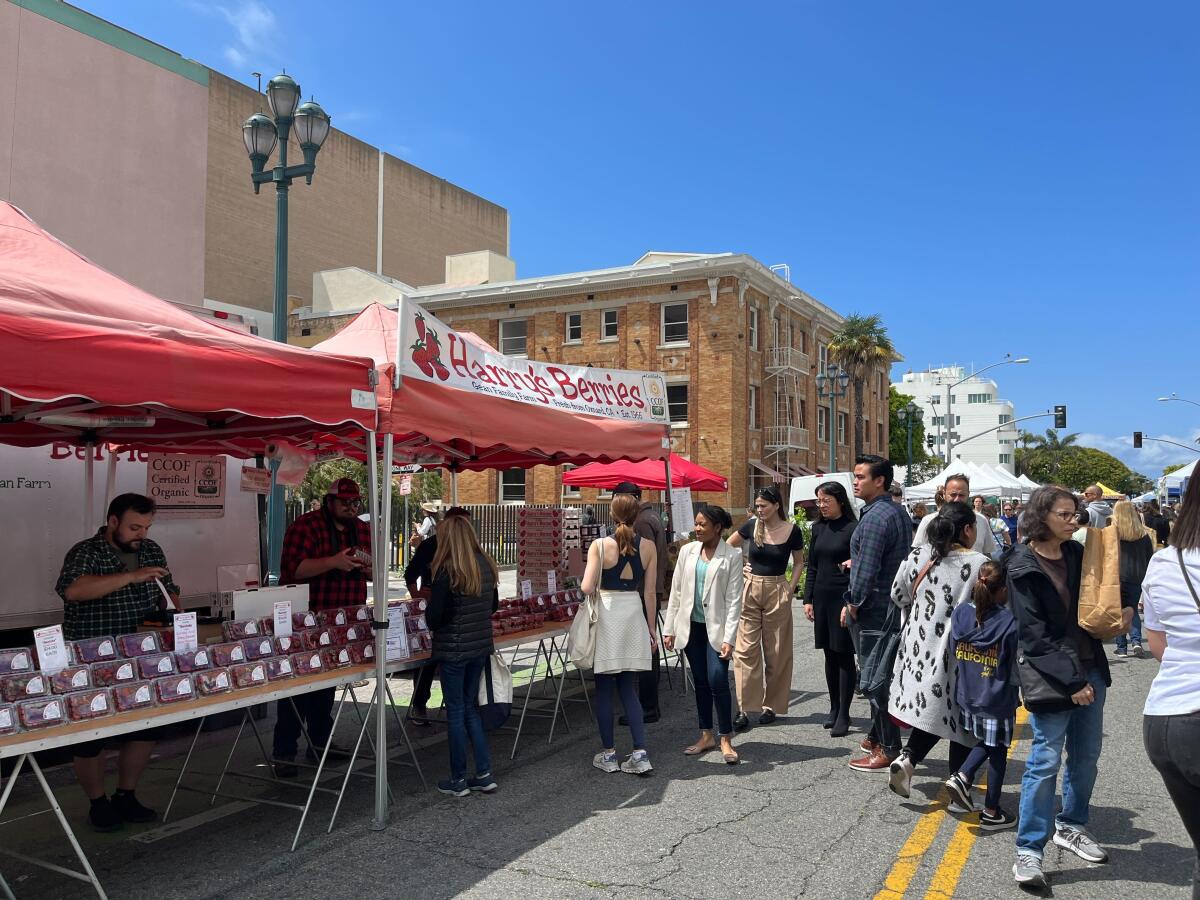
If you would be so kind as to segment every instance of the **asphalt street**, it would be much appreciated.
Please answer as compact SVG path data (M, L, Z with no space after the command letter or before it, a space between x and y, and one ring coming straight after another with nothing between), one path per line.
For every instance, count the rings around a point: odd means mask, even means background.
M653 776L606 775L589 766L599 740L583 705L571 705L571 733L558 733L549 745L545 721L533 724L511 763L512 734L492 735L498 793L455 800L421 789L410 769L392 775L396 800L387 830L371 830L371 780L354 780L333 833L325 834L333 799L320 798L296 853L287 852L298 817L289 810L183 795L171 823L100 837L81 825L79 835L111 897L226 898L281 896L603 898L799 897L1021 897L1011 878L1014 832L978 833L972 817L956 818L944 809L945 747L939 747L915 776L913 798L905 802L888 791L886 776L858 774L846 767L866 724L866 703L855 702L856 730L835 740L819 725L826 708L821 659L797 606L793 705L787 717L738 737L742 765L727 767L715 753L695 760L680 752L696 736L693 698L682 693L678 670L663 687L664 720L648 728ZM1112 858L1098 867L1047 847L1048 897L1188 898L1192 847L1141 745L1141 706L1157 665L1152 659L1115 659L1091 828ZM0 868L18 897L87 897L86 886L7 858ZM3 847L72 861L52 816L4 827ZM186 740L165 743L139 796L160 809L165 805ZM420 757L431 780L446 775L445 745L436 729L422 729ZM200 771L219 772L232 731L203 737L196 765ZM66 767L50 773L68 816L80 823L85 806ZM1013 811L1029 734L1023 729L1008 772L1005 803ZM21 779L12 813L21 814L43 806L33 781ZM279 787L231 778L228 786L249 796L281 796ZM259 756L253 740L244 740L235 754L236 768L253 769ZM628 750L628 734L618 730L618 744Z

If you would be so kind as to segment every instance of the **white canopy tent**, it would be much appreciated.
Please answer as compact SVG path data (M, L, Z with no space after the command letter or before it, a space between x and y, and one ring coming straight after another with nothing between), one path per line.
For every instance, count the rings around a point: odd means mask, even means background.
M948 466L936 476L925 483L907 488L905 492L905 500L924 500L933 498L938 488L944 485L949 476L960 474L966 475L970 480L972 494L1008 496L1025 496L1033 489L1004 470L966 461L958 460Z
M1194 473L1198 460L1194 460L1181 468L1161 477L1158 485L1160 497L1175 497L1180 496L1187 481Z

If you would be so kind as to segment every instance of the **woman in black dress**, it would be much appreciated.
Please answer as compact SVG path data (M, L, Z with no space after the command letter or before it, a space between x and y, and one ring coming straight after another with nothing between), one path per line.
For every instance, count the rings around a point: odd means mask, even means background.
M852 505L842 484L831 480L818 486L815 498L821 518L812 525L804 598L804 613L815 625L815 647L824 651L826 679L830 697L830 712L823 725L835 738L847 735L850 723L849 712L856 681L855 656L849 632L840 622L844 594L849 585L849 574L846 565L850 558L850 539L857 523Z

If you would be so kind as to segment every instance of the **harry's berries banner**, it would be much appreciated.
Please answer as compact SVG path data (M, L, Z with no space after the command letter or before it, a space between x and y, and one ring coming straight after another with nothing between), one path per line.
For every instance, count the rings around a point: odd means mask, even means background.
M474 336L454 331L412 302L402 302L399 362L402 376L443 384L453 388L585 415L636 422L669 424L665 380L662 374L572 366L504 356Z

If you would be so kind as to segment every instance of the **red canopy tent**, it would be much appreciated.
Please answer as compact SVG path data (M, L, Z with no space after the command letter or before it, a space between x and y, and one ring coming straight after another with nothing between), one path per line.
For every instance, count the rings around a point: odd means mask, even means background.
M663 465L656 461L643 461L637 462L620 461L609 464L595 463L579 467L564 474L562 480L565 485L611 489L623 482L627 481L646 489L665 490L666 479ZM698 491L727 492L729 483L725 477L672 453L670 457L670 467L672 487L677 489L686 487Z
M321 430L373 430L376 423L369 360L341 357L275 343L197 317L138 288L98 266L54 238L10 203L0 205L0 442L25 446L64 441L156 446L165 449L203 445L218 452L252 455L272 438L302 440Z
M496 397L480 395L438 383L405 377L398 392L392 389L396 360L398 313L378 303L372 303L338 333L314 348L329 353L370 356L380 371L379 402L379 432L395 435L394 458L430 465L445 465L456 470L525 468L541 464L585 463L593 460L660 459L668 452L662 446L664 426L576 414ZM486 344L472 334L469 339L486 348Z

